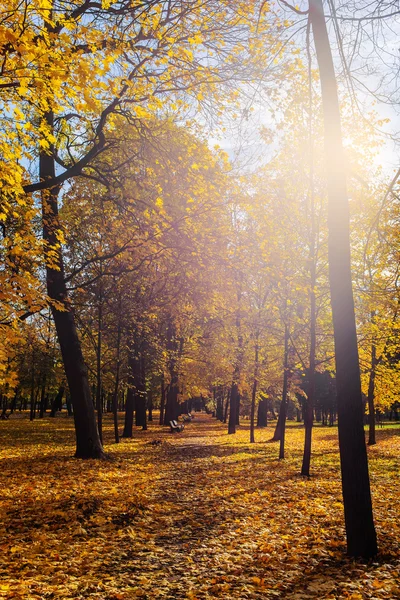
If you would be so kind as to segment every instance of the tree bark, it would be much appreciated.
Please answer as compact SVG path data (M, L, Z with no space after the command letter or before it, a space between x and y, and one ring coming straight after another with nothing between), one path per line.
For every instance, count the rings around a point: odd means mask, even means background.
M322 0L309 0L310 14L321 83L325 136L325 146L328 192L328 233L329 273L335 349L339 440L344 507L348 555L355 557L369 558L377 554L377 544L373 517L363 419L363 411L351 272L349 214L344 157L342 142L339 102L333 61L323 9Z
M183 338L180 338L179 343L179 347L176 337L176 330L171 320L168 325L167 340L167 348L169 352L169 363L170 381L167 392L164 424L168 426L171 420L177 420L179 413L178 399L179 389L179 382L178 361L183 351Z
M45 247L47 289L51 304L51 308L59 342L73 407L76 438L76 451L75 456L79 458L104 458L104 451L100 440L88 379L87 371L82 352L80 341L77 333L74 315L68 297L64 276L64 267L61 244L59 240L58 197L61 186L56 186L41 192L42 202L43 236ZM39 174L42 181L55 178L54 147L50 147L49 152L42 150L39 157ZM54 128L54 114L50 110L43 117L51 133Z
M113 420L114 428L114 432L115 442L119 443L120 441L118 419L118 404L119 382L120 378L121 358L121 353L122 317L121 311L122 305L122 295L119 291L118 302L118 320L117 331L116 354L116 362L115 383L112 402Z
M128 388L125 408L124 429L122 435L125 438L132 438L133 434L133 427L135 403L135 386L137 382L137 378L136 371L138 366L135 354L135 340L131 340L131 346L129 350L128 363Z
M375 382L377 361L376 352L376 345L374 340L371 346L371 368L369 378L368 395L369 423L369 432L368 445L376 445L376 434L375 411Z
M235 434L236 432L237 417L236 414L238 403L237 399L239 394L237 381L236 380L239 374L239 369L235 370L235 371L231 388L230 399L229 415L228 428L228 434Z
M288 350L289 334L289 330L287 325L285 325L284 346L283 373L283 379L282 398L277 423L272 440L273 441L282 441L283 437L283 444L281 443L282 448L284 448L284 437L286 418L287 391L288 387ZM281 453L281 447L280 449L280 455Z
M250 418L250 443L255 443L254 429L255 427L255 410L257 390L258 380L258 370L259 366L258 362L259 358L258 335L257 333L256 340L255 348L254 367L254 377L252 391L251 411Z
M161 393L160 406L160 411L159 424L162 425L164 424L164 417L165 403L166 397L165 382L165 378L164 371L161 375L160 389Z
M102 359L102 338L103 316L103 283L101 278L102 272L102 266L100 263L100 275L98 299L97 339L96 356L96 400L97 422L100 440L103 444L102 429L103 411L101 393L102 395L101 357Z

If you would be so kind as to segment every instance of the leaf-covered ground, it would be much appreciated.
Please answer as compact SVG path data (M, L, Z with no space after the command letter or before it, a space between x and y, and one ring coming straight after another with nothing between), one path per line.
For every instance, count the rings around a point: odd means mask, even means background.
M234 436L227 436L226 427L199 413L182 434L171 434L154 424L147 432L137 431L133 440L123 440L119 446L112 444L112 426L106 419L105 437L109 461L81 461L71 458L74 450L72 421L62 417L33 422L19 417L1 423L0 598L32 600L49 598L107 600L128 600L132 598L204 599L211 598L308 600L313 599L400 599L400 503L399 484L400 428L378 430L378 445L369 449L374 506L381 555L371 564L356 563L344 557L343 511L339 479L336 429L317 427L314 434L313 477L309 481L297 476L301 460L303 428L289 424L286 461L277 461L277 443L271 443L272 428L257 431L257 444L249 445L246 425ZM162 441L152 446L151 440Z

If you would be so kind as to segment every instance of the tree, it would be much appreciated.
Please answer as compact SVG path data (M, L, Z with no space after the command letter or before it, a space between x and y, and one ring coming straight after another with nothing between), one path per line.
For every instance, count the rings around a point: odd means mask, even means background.
M373 557L377 552L376 536L373 519L367 457L364 434L360 376L350 260L349 214L343 153L340 113L335 73L322 4L322 0L310 0L310 20L312 27L320 75L324 116L328 192L329 262L329 271L334 332L341 469L348 553L352 556Z

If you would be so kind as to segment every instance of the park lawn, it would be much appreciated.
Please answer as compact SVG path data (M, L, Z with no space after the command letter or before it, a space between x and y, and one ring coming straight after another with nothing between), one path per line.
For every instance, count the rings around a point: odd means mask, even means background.
M298 475L301 463L303 427L290 423L287 432L287 459L278 461L278 444L270 442L272 427L256 431L256 444L249 444L248 421L233 435L226 435L226 427L205 414L198 414L181 434L173 434L153 423L146 432L136 431L134 439L112 445L112 422L105 419L105 444L109 461L83 461L74 459L73 421L62 416L29 422L28 417L18 415L0 424L1 445L0 562L0 598L29 600L51 598L107 600L154 599L253 598L294 600L317 599L400 599L400 499L399 486L400 428L377 429L378 445L369 449L373 499L380 552L375 562L367 564L346 559L336 428L316 427L314 433L311 480L305 480Z

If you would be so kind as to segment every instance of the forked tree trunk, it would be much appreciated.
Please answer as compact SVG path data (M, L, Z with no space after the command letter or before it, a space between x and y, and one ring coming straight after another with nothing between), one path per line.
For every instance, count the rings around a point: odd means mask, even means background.
M347 551L350 556L369 558L377 554L376 534L373 519L367 456L363 423L363 411L351 272L349 223L349 213L339 104L334 66L323 9L322 0L309 0L310 15L320 75L324 118L326 162L328 190L329 272L335 348L339 441L345 520L347 539Z

